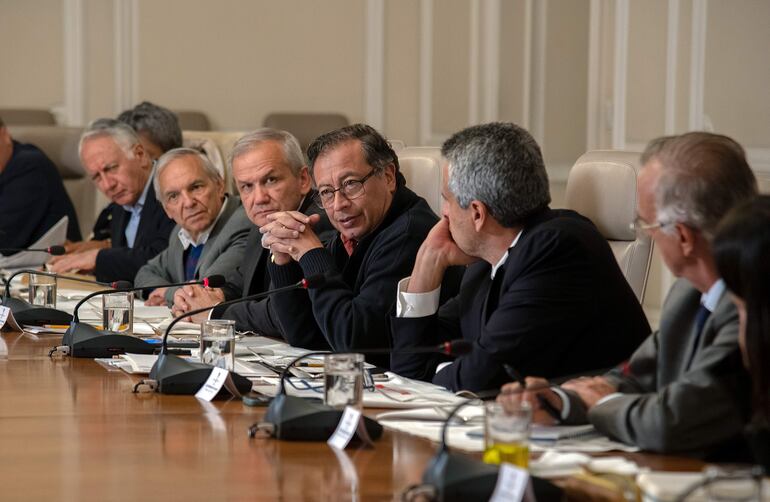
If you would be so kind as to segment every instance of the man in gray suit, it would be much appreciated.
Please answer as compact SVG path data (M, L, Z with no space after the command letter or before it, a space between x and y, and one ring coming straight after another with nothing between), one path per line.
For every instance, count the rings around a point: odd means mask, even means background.
M732 452L747 417L750 386L742 367L738 343L738 315L717 272L711 250L711 241L717 224L730 208L757 193L756 179L746 161L742 147L728 137L709 133L694 132L653 140L642 155L643 168L638 179L638 230L648 233L654 240L666 265L678 279L669 292L662 311L660 326L636 351L628 362L602 376L576 378L558 387L549 387L544 379L527 378L527 388L538 389L523 394L536 410L536 419L543 422L553 422L533 396L539 393L560 412L564 423L592 423L601 433L649 451L685 454L707 458L718 458ZM503 404L518 400L519 384L506 384L499 399Z
M184 148L177 148L166 153L158 159L153 182L156 195L166 212L177 224L171 232L168 248L152 259L138 271L134 282L137 287L190 281L212 275L224 275L237 266L243 259L250 223L238 198L226 196L223 177L206 157L195 150ZM172 305L175 291L179 288L162 287L154 290L147 298L146 305Z

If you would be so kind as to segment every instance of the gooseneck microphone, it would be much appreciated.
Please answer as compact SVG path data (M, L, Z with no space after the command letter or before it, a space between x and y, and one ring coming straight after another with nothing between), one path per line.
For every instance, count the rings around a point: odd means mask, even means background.
M262 422L254 424L249 428L249 436L254 437L258 431L263 430L276 439L306 441L326 441L334 431L341 418L343 411L314 401L286 394L285 381L291 368L302 359L315 355L328 354L329 352L319 351L304 354L292 360L281 373L277 394L271 401ZM401 350L386 348L365 349L349 351L366 354L425 353L442 353L448 355L461 355L469 353L472 349L472 343L459 339L432 346L417 347ZM363 417L365 427L371 439L378 439L382 433L382 425L367 417Z
M57 245L44 248L0 248L0 253L11 252L21 252L25 251L36 252L41 252L49 254L53 256L57 256L64 255L66 252L64 246Z
M167 394L194 394L201 388L208 378L213 368L212 366L201 363L191 362L169 353L168 348L168 337L175 324L187 317L208 311L220 306L228 306L236 303L256 300L273 294L300 289L310 289L318 287L324 284L326 280L325 275L321 274L300 281L292 285L274 289L187 312L173 319L164 333L159 357L150 371L148 383L159 392ZM244 393L249 391L252 386L251 381L235 372L231 372L232 379L239 392Z
M157 344L153 344L136 337L105 330L100 330L79 320L79 308L86 302L96 296L112 293L125 292L133 292L145 289L164 287L171 287L189 285L203 285L207 287L222 287L226 281L222 275L215 275L196 281L150 286L134 287L130 282L122 281L115 283L116 289L107 289L94 292L87 295L77 304L73 312L72 323L62 339L62 345L68 347L69 355L75 357L102 358L124 353L153 354L157 348Z
M51 277L78 282L103 286L111 286L111 283L106 283L31 269L22 269L12 274L5 282L5 286L2 304L10 308L13 313L14 317L20 324L43 325L47 324L60 325L69 324L72 320L72 316L66 312L48 307L43 307L34 305L22 299L10 297L10 286L13 278L21 274L33 274ZM60 248L63 252L63 247L59 246L55 246L52 248Z

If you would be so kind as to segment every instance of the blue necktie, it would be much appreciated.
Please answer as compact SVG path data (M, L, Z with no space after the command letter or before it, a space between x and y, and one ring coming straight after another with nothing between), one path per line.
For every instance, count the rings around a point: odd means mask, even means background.
M705 305L701 304L695 316L695 325L696 333L692 351L686 368L689 369L696 355L705 323L711 313Z
M187 281L194 280L197 266L204 247L204 243L199 245L189 247L187 257L185 263L185 280Z

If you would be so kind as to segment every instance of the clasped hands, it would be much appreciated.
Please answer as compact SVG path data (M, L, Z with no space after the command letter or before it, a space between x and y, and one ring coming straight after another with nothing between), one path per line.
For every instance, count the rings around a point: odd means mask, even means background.
M549 382L543 378L535 377L526 377L526 388L522 389L518 382L508 383L503 386L496 400L504 406L512 407L523 401L528 402L533 411L533 420L537 423L552 425L556 422L542 406L538 399L538 395L547 400L559 413L563 408L562 398L552 390ZM589 410L594 406L604 397L613 393L617 392L617 388L601 375L593 377L580 377L569 381L559 386L563 389L575 392Z
M309 250L324 247L312 228L320 220L320 216L315 214L309 216L297 211L274 212L267 217L268 223L258 229L262 235L262 246L272 252L274 264L285 265L292 260L297 261Z

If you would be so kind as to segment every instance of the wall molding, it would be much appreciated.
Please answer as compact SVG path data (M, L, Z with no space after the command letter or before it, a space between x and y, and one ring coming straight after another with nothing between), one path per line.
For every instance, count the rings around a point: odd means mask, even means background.
M385 127L384 97L385 75L385 0L366 0L365 9L365 38L364 65L365 69L364 80L364 114L366 122L376 129L382 132Z
M522 78L522 115L520 120L520 124L524 129L530 130L531 97L532 75L532 57L533 35L533 0L525 0L524 5L523 28L523 66L521 74Z
M547 24L548 0L536 0L532 6L532 57L530 61L532 68L530 73L531 81L529 92L531 104L529 110L529 130L542 149L546 149L545 132L545 103L547 44Z
M114 110L116 114L134 106L138 100L138 18L138 0L113 0L114 66L115 85L114 90Z
M626 143L626 110L628 43L629 17L629 0L616 0L615 5L614 31L615 47L613 58L613 94L612 125L612 149L624 150Z
M481 62L483 70L481 77L481 89L483 94L480 98L481 119L484 123L498 120L499 116L500 70L500 55L502 12L501 0L484 0L481 15L481 27L483 31L481 38Z
M601 0L590 0L589 21L588 71L587 96L586 151L594 150L600 148L601 108L602 97L601 80L602 69L601 60L602 49L601 44L601 33L602 25L601 21L602 11L602 5Z
M664 134L669 135L674 134L676 130L676 103L678 56L678 36L679 24L680 0L668 0L667 30L666 53L665 99L664 102L665 112L664 125Z
M83 126L86 119L86 80L85 76L86 62L86 43L85 39L86 25L85 7L83 0L63 0L62 4L63 16L63 39L64 81L64 103L61 111L64 124L70 126Z
M688 130L702 130L705 125L704 105L706 34L707 28L707 0L692 0L692 15L690 65L690 92Z

